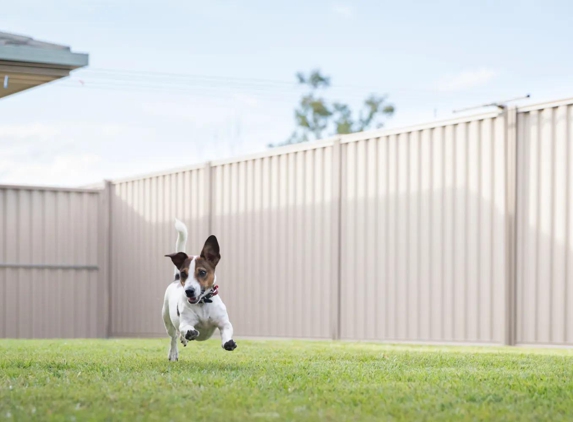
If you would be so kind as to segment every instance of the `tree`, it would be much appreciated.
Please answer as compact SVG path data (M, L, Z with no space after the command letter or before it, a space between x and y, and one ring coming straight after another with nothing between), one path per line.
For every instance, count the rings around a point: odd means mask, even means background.
M392 116L395 110L394 106L386 102L386 97L372 94L364 102L363 108L356 119L348 105L338 102L330 103L320 96L320 92L330 86L330 78L322 75L319 70L313 70L307 75L300 72L296 75L299 84L306 86L310 91L301 98L299 107L295 110L295 120L297 128L287 141L277 144L270 144L269 147L281 146L321 139L330 128L332 134L346 134L363 131L375 127L379 128L383 126L382 118Z

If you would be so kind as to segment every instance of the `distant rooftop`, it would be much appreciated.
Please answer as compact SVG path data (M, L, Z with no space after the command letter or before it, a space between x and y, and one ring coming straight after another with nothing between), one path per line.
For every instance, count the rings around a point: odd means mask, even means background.
M25 46L45 49L60 50L70 51L70 47L52 43L38 41L30 37L14 34L3 32L0 31L0 46L5 46L9 45L16 46Z
M89 58L88 54L72 52L70 47L63 45L36 40L31 37L3 32L0 31L0 98L69 76L71 71L88 65Z

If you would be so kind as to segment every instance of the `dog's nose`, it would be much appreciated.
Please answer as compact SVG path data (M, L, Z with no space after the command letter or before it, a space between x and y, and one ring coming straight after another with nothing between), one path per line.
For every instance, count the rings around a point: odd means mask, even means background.
M186 296L189 298L193 298L195 297L194 290L192 289L187 289L189 290L185 290Z

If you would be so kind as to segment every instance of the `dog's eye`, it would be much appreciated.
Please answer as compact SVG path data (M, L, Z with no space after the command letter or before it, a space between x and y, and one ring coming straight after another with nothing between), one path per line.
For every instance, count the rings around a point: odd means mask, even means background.
M199 270L199 272L198 273L200 277L205 277L207 274L205 270Z
M186 278L188 275L185 273L181 272L180 275L181 273L181 278Z

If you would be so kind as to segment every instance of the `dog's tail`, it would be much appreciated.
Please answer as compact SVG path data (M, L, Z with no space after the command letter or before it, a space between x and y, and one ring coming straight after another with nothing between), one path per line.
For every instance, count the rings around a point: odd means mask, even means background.
M177 238L175 249L175 252L185 252L186 245L188 234L187 228L185 224L179 220L175 218L175 228L178 233Z
M175 221L175 228L178 233L175 248L175 252L185 252L188 233L186 225L182 222L176 218ZM175 267L174 272L175 278L179 272Z

